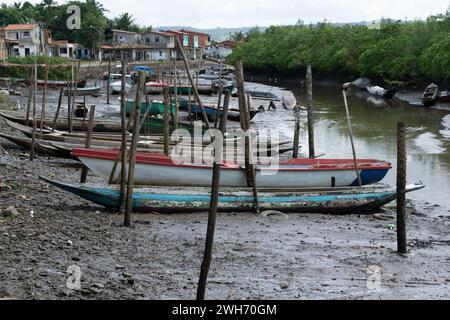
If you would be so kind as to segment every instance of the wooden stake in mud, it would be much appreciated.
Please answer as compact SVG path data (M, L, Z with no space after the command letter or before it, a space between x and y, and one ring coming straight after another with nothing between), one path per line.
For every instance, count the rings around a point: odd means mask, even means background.
M30 161L34 161L35 149L36 130L37 128L36 110L36 106L37 100L36 102L37 88L37 71L36 56L35 59L34 75L33 84L33 110L32 115L33 119L32 136L32 141L30 151Z
M133 133L131 145L129 167L128 173L127 192L125 209L124 226L129 227L131 226L132 204L133 198L134 180L137 145L138 140L139 136L139 123L141 102L143 90L145 75L143 71L140 71L138 81L136 94L135 109L133 125Z
M95 105L92 105L89 112L88 128L86 138L85 148L88 149L91 147L92 141L92 137L93 129L95 114ZM87 167L83 165L81 176L80 183L86 183L88 171Z
M48 55L48 51L49 50L45 49L45 57L44 86L42 102L41 114L40 133L42 137L42 133L45 119L46 111L46 104L47 90L48 80L49 66Z
M397 124L397 234L398 252L402 254L407 254L406 220L406 169L407 165L406 152L405 129L405 123L399 121Z
M346 97L346 92L347 91L343 90L343 95L346 113L348 126L351 143L353 156L354 164L359 186L362 186L362 181L359 169L356 153L356 151L353 138L352 126L350 114L348 106L347 95Z
M247 102L245 94L243 66L241 61L238 61L235 67L236 69L236 80L237 84L239 105L240 113L240 117L241 129L243 130L245 137L245 166L247 181L247 185L252 188L254 197L254 208L256 213L259 213L259 206L258 195L256 185L256 172L255 167L252 163L251 159L252 152L251 148L250 131L250 122L249 111L247 106Z
M220 171L223 160L223 141L219 141L219 144L215 138L215 156L213 170L212 186L210 207L204 255L202 264L197 293L197 300L202 301L205 299L205 295L207 279L211 263L214 240L215 229L220 185ZM225 104L221 115L220 126L220 131L223 139L225 133L228 110L228 104ZM231 91L227 91L228 102L231 95Z
M109 106L110 102L110 92L111 78L110 80L111 72L111 57L109 57L108 62L108 71L107 88L107 103Z
M80 66L80 61L78 61L77 68L76 66L75 72L73 75L74 79L73 84L73 88L72 107L72 111L69 116L70 116L71 120L71 126L70 131L72 131L73 127L73 119L74 113L76 110L77 89L78 83L79 74Z
M68 114L67 119L68 123L69 133L73 132L72 131L71 129L72 127L71 120L71 116L70 116L72 112L71 108L72 90L72 86L71 75L70 78L68 82ZM73 68L72 71L73 73Z
M192 88L194 95L201 110L204 121L205 122L208 129L210 128L210 124L206 113L203 104L201 100L196 86L193 79L189 66L184 50L178 37L175 37L180 49L181 55L184 63L188 78Z
M30 84L28 94L27 107L25 124L28 126L29 126L29 120L31 111L31 107L33 95L33 91L34 75L34 68L31 68Z
M169 131L170 127L169 118L169 109L170 105L169 100L169 91L167 86L163 86L164 104L164 153L167 157L169 154Z
M59 96L58 101L58 103L54 118L52 126L52 131L55 131L56 127L56 123L59 116L60 111L62 103L64 88L62 88L61 87Z
M127 130L126 117L125 102L126 96L125 92L126 82L126 64L122 51L121 68L121 74L122 72L121 81L121 102L120 106L121 124L121 133L122 137L121 152L121 157L120 186L120 212L124 212L125 208L126 190L126 174L127 152Z
M174 89L174 99L175 111L173 124L174 130L177 130L178 128L178 96L177 75L177 62L175 58L174 59L174 64L173 68L174 72L174 84L173 82Z
M294 159L298 159L299 158L299 154L300 134L300 113L301 109L300 109L299 105L298 105L294 107L295 125L294 137L293 146L294 148L293 153L293 157Z
M311 65L308 65L306 75L306 90L307 110L308 128L309 150L309 158L315 158L314 134L314 130L313 107L313 96L312 69Z

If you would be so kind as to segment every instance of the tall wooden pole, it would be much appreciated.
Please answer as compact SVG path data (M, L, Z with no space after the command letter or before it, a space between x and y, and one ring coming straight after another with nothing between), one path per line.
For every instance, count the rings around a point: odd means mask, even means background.
M397 125L397 234L398 252L402 254L407 254L406 220L406 169L407 165L406 158L406 151L405 128L405 123L399 122Z
M134 119L133 126L133 133L131 145L129 166L128 175L127 190L125 211L124 224L127 228L131 226L132 204L133 198L134 180L137 146L138 139L139 135L139 124L141 101L143 92L143 88L145 80L145 75L143 71L140 71L138 81L136 94Z
M294 147L293 153L293 157L294 159L298 159L299 158L299 154L300 134L300 111L301 111L299 106L297 104L294 109L295 124L294 137L293 147Z
M313 90L312 69L311 65L308 65L306 75L306 92L307 108L308 128L309 150L309 158L315 158L314 134L314 130L313 107Z
M52 130L55 131L56 127L56 123L59 116L60 111L62 103L64 88L61 88L60 91L58 101L57 109L56 109L54 118L52 126Z
M236 78L238 93L238 97L240 113L240 120L241 128L245 135L245 165L247 181L247 186L252 188L254 197L254 206L255 212L259 213L259 206L258 195L256 187L256 173L255 166L251 163L251 159L252 152L251 148L250 131L250 118L248 114L247 99L245 94L244 77L243 66L241 60L235 64L236 72Z
M201 110L204 121L205 122L208 129L210 128L210 124L204 108L204 106L201 100L196 86L193 79L189 66L184 50L178 37L175 37L180 49L181 54L187 74L190 83L195 97L199 106Z
M92 141L92 137L93 129L95 114L95 105L91 105L89 113L88 128L86 138L85 148L88 149L91 147ZM83 166L81 176L80 183L86 183L88 171L88 169L84 164Z
M46 106L47 88L48 82L49 66L48 55L48 51L44 45L45 55L45 57L44 86L42 102L41 115L40 132L41 137L42 135L45 118L46 112Z
M32 101L33 97L33 92L34 74L34 67L32 68L31 69L30 84L28 94L27 106L26 117L25 125L29 126L29 121L31 110Z
M71 119L71 126L70 131L72 131L73 127L73 119L74 113L76 110L77 91L79 74L80 66L80 61L78 61L76 68L75 66L75 71L73 75L74 79L73 84L73 88L72 107L72 111L70 115Z
M35 59L34 71L33 88L34 86L33 93L33 110L32 114L33 118L32 139L32 141L30 151L30 161L34 161L35 151L35 145L36 133L37 125L36 110L37 98L36 100L37 90L37 69L36 56Z
M108 71L107 88L107 103L109 106L110 102L110 94L111 76L111 57L109 57L108 62Z
M174 90L174 101L175 109L174 120L173 124L174 130L177 130L178 128L178 96L177 75L178 71L177 70L177 62L175 58L174 59L174 64L173 68L174 72L174 84L173 82Z
M163 86L164 104L164 153L167 157L169 154L169 131L170 127L169 118L169 104L170 106L169 97L169 91L167 86Z
M352 126L350 114L345 90L343 90L343 95L346 113L347 121L349 132L351 142L353 157L355 169L358 181L359 186L362 186L362 181L359 169L356 153L356 151L353 138Z
M124 212L125 208L126 190L126 174L127 152L127 128L126 117L125 102L126 96L125 92L126 84L126 62L122 51L121 64L122 69L121 72L121 102L120 106L121 124L122 143L121 146L121 160L120 183L120 212Z
M219 142L214 137L215 143L215 156L213 168L212 188L209 214L204 256L202 264L197 293L197 300L203 301L205 297L207 279L211 263L214 240L217 213L217 209L219 197L220 183L220 171L223 160L223 138L225 133L228 110L228 104L225 104L221 115L220 126L220 130L222 137ZM228 91L226 95L231 96L231 92Z
M72 72L70 76L68 77L70 78L68 82L68 114L67 118L68 124L69 133L73 132L72 131L72 120L71 115L72 111L71 107L72 91L72 82L73 66L72 68Z

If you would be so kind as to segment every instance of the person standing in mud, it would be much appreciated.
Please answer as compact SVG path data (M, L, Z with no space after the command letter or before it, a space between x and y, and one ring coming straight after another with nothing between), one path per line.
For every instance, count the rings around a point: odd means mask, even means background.
M276 109L276 107L273 101L274 100L271 100L269 105L268 107L268 111L272 111L271 110L275 111Z

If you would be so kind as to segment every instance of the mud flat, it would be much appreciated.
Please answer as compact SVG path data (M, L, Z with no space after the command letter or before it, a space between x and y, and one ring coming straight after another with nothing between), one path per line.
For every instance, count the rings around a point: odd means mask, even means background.
M0 182L9 187L0 190L0 211L12 206L19 212L15 217L0 216L0 299L194 299L198 280L207 222L207 213L181 215L134 215L134 228L122 228L123 217L49 186L38 180L37 175L44 175L68 181L78 181L81 167L75 162L39 158L31 164L27 159L27 154L4 141L0 141L9 155L0 155ZM396 254L395 212L391 207L376 215L352 215L338 216L293 214L286 217L265 217L252 214L220 214L218 218L214 256L207 292L207 298L228 299L420 299L450 298L450 214L447 208L425 203L414 202L409 204L408 241L411 252L407 257ZM81 267L81 290L70 290L66 287L69 266ZM89 176L90 183L98 181L97 177Z

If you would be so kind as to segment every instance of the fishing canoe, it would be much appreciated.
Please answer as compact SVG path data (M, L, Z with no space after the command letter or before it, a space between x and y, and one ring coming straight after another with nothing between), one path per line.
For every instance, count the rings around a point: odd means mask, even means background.
M428 107L434 105L437 101L439 94L439 88L436 84L432 83L426 89L422 96L422 101L424 106Z
M256 181L258 187L291 187L295 188L312 187L327 187L334 186L341 187L358 185L358 181L353 160L317 159L291 159L272 166L266 165L256 165ZM138 153L136 158L135 175L135 185L200 186L210 186L212 179L212 167L205 164L177 164L169 157L144 153ZM71 155L78 157L93 173L108 180L118 151L110 151L86 149L75 149ZM392 167L390 163L376 160L358 160L360 174L363 186L380 182ZM221 186L228 187L243 187L248 185L245 172L240 165L232 163L222 164L221 181Z
M279 96L274 93L270 91L266 91L248 90L246 88L245 92L246 94L251 96L252 98L260 100L283 101L282 100Z
M148 114L150 116L156 116L160 115L164 113L165 106L163 101L153 100L152 99L150 110ZM136 104L135 100L129 99L128 98L125 102L125 110L128 117L132 113L135 108L135 104ZM150 103L150 101L142 101L140 110L141 114L145 114ZM169 113L175 113L175 107L172 103L170 110L169 108Z
M97 96L99 95L102 88L102 86L91 86L93 87L77 88L77 96L87 96L91 95L93 96ZM69 95L69 89L65 88L64 91L64 95L67 96ZM76 94L75 93L74 90L71 90L72 95Z
M60 150L51 145L47 142L43 140L37 139L36 138L34 146L34 151L38 154L44 156L61 158L70 159L78 159L70 154L67 150ZM23 137L19 137L0 133L0 137L1 137L10 141L22 148L27 150L31 150L32 144L32 139Z
M221 117L222 112L222 108L218 111L216 106L212 106L204 105L205 112L210 120L214 120ZM228 109L227 120L235 121L240 122L240 111L236 109ZM202 113L201 109L199 105L191 101L191 114L202 120ZM180 110L187 111L189 110L189 101L186 99L180 99L179 106ZM250 112L250 120L252 120L255 116L261 112L261 110L255 110L251 109Z
M450 102L450 92L448 91L441 91L440 96L440 101L443 102Z
M47 83L47 87L56 89L57 88L62 88L67 86L67 81L53 80L48 80ZM87 80L78 80L77 83L77 91L78 89L79 88L83 88L86 86L87 82ZM40 89L41 88L45 86L45 80L39 80L37 81L37 85ZM25 82L28 86L29 85L31 84L30 80L26 80Z
M373 212L396 199L396 189L385 186L371 186L369 187L346 188L304 189L265 190L261 188L258 192L259 207L261 211L274 210L285 212L335 214L345 214L368 213ZM210 188L191 188L147 187L134 189L132 206L134 212L186 213L201 212L208 212L210 205ZM120 191L118 186L103 186L88 184L70 184L53 180L40 176L40 179L62 190L69 192L103 207L117 210L120 206ZM247 188L228 188L221 190L218 203L218 212L248 212L253 210L253 192ZM406 191L410 192L423 189L425 185L417 184L407 186Z

